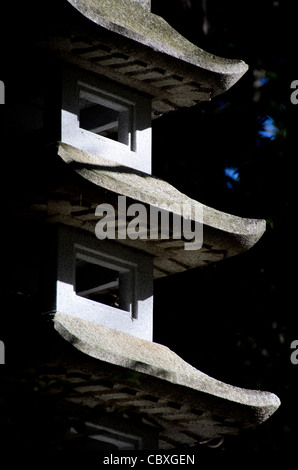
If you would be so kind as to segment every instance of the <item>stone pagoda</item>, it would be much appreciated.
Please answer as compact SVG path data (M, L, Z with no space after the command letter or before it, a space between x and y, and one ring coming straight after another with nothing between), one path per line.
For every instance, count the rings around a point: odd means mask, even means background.
M65 400L89 411L84 425L89 444L109 449L171 449L181 446L194 446L203 440L235 434L264 422L279 407L279 399L272 393L242 389L221 382L196 369L168 348L153 341L153 290L155 280L235 256L254 246L265 231L265 221L246 219L218 211L188 197L166 182L152 175L151 122L166 113L197 105L229 90L245 73L248 67L243 61L223 59L204 51L184 38L163 19L151 12L151 0L60 0L38 10L43 16L42 26L32 22L32 33L22 36L25 58L20 53L20 46L12 46L26 69L24 93L17 91L17 66L11 63L6 82L6 105L9 113L7 135L18 171L15 187L9 196L7 216L16 263L11 288L36 300L39 311L50 318L51 346L44 356L42 348L36 358L36 370L43 364L53 367L39 376L41 381L64 379L68 384ZM73 424L68 431L74 436L80 432ZM11 136L20 135L11 146Z

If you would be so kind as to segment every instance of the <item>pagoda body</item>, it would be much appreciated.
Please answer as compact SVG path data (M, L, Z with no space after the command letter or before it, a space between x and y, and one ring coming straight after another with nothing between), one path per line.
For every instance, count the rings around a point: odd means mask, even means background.
M7 99L9 113L7 141L18 169L7 207L7 219L17 268L14 272L11 288L37 300L39 312L48 312L51 342L50 354L42 352L33 361L37 376L40 365L52 366L52 373L42 374L52 380L66 379L70 382L66 401L94 411L85 422L86 434L98 445L113 444L119 449L170 449L181 445L194 446L202 440L236 433L264 422L279 407L279 399L271 393L241 389L221 382L192 367L171 350L153 341L153 308L154 280L238 255L255 245L265 231L265 221L233 216L201 204L152 174L151 141L151 122L166 113L194 106L209 100L233 86L247 70L245 62L219 58L190 43L161 18L151 13L151 0L65 0L49 5L47 22L26 37L27 90L25 96ZM8 88L13 91L17 82L13 66L8 75ZM12 143L16 130L23 139ZM18 238L20 222L23 236Z

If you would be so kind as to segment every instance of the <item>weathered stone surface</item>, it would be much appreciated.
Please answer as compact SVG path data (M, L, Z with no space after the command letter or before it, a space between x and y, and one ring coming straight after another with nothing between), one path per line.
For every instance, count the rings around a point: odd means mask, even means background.
M84 178L80 182L87 181L91 183L92 203L96 200L96 190L105 189L105 202L111 202L117 208L117 195L123 195L133 201L174 213L177 208L184 204L192 209L191 219L203 225L203 245L201 249L188 251L181 240L176 240L171 237L167 240L142 239L132 240L128 238L118 241L138 249L154 256L155 277L159 277L191 268L205 265L212 262L216 262L241 253L250 248L258 241L265 231L265 220L246 219L222 212L204 205L188 197L163 180L129 168L120 166L115 163L79 150L60 142L58 153L71 172L77 173ZM76 216L67 217L64 212L61 222L71 225L77 225L94 233L96 224L95 209L88 211L88 218L82 207L82 221L80 217L80 211L76 209ZM88 188L84 194L84 199L88 200ZM98 204L102 203L99 192ZM202 214L202 218L198 218L197 214ZM195 207L199 209L196 214Z
M108 203L115 208L116 226L118 222L118 196L126 196L128 206L134 203L143 204L149 215L151 207L168 212L171 218L183 204L192 209L191 220L203 225L203 246L196 250L185 250L185 239L174 239L171 230L167 239L161 239L160 234L157 239L150 238L150 224L144 229L147 233L147 238L133 240L127 237L123 239L116 238L117 242L152 256L154 260L154 279L194 268L206 266L211 263L218 262L232 256L240 254L254 246L264 233L266 225L264 220L246 219L216 210L190 198L163 180L130 168L118 165L116 163L77 149L61 142L58 148L58 153L53 153L47 162L41 160L34 169L35 174L51 175L48 181L40 176L38 181L30 176L30 190L28 200L13 194L18 203L11 203L10 217L19 217L39 223L52 224L63 224L90 232L95 238L95 228L100 219L95 213L98 205ZM120 221L120 227L125 224L124 231L131 219L127 218L124 222ZM198 208L197 215L194 211Z
M144 8L148 10L149 12L151 8L151 0L131 0L133 1L140 4Z
M67 0L84 15L99 25L109 30L134 40L153 49L212 72L218 73L224 75L234 75L238 79L247 69L246 64L242 61L227 59L222 58L209 53L194 45L176 31L164 20L160 17L151 13L143 7L142 2L138 2L131 0Z
M128 400L134 408L154 418L163 429L163 434L182 435L186 438L187 433L193 433L193 437L214 437L229 434L237 434L239 430L255 426L265 421L280 405L279 399L273 393L242 389L226 384L208 376L190 365L165 346L136 338L130 335L57 312L55 316L55 329L78 350L105 363L109 363L143 374L143 378L139 382L146 384L150 377L155 380L152 390L160 397L148 405L139 388L139 394L133 398L127 397L125 404ZM170 400L176 403L175 410L166 403ZM99 397L99 390L93 392Z
M57 10L57 26L49 27L46 33L48 39L36 37L36 46L64 61L143 93L152 98L152 117L154 118L173 110L193 106L203 101L207 101L233 86L247 70L248 66L243 61L218 57L203 50L190 42L170 26L165 20L150 12L149 2L129 0L67 0L69 9L65 14Z

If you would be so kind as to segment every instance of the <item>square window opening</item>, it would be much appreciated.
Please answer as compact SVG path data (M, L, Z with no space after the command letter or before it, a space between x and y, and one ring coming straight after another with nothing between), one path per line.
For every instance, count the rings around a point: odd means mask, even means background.
M130 150L135 151L135 139L133 129L133 106L115 98L114 100L100 94L84 88L80 88L79 93L79 126L83 129L95 134L126 145Z
M132 310L131 287L131 279L130 271L122 269L118 270L116 266L111 267L103 264L97 261L93 262L77 255L76 257L75 270L75 291L78 296L125 311L129 312Z

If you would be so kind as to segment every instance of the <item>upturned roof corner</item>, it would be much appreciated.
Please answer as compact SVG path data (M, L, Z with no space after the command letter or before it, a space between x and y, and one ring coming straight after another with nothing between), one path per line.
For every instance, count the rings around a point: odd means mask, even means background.
M254 427L268 419L280 405L279 398L272 393L238 388L219 381L194 368L166 347L153 341L153 280L217 262L242 253L255 245L266 231L266 221L240 217L220 211L192 199L161 179L151 175L151 121L168 112L191 107L225 92L246 73L248 66L243 61L221 58L207 52L186 39L163 19L151 12L151 0L64 0L53 5L55 22L48 21L44 31L41 26L26 45L32 66L28 73L32 83L24 102L15 104L9 138L9 149L15 151L16 159L12 159L13 173L17 162L24 171L14 182L9 203L11 226L15 227L16 214L25 222L26 237L12 247L17 253L28 250L30 261L37 259L36 266L29 265L28 276L33 272L32 289L40 298L45 293L47 309L53 314L54 333L62 342L63 356L51 359L64 367L63 378L71 371L85 376L77 387L89 389L78 397L70 394L67 399L74 400L82 407L103 403L122 414L123 405L154 425L154 432L159 433L160 448L169 449L183 445L196 445L201 439L239 433L243 429ZM128 231L133 213L123 220L119 207L120 198L138 209L142 206L145 216L132 237L119 236L119 219L123 224L121 230ZM162 217L155 219L155 234L150 238L151 220L147 215L150 210L166 214L165 220L184 222L188 229L176 235L174 224L164 237ZM97 235L99 205L104 213L111 209L115 237L109 240ZM23 129L26 138L11 146L19 120L18 105L29 114ZM119 369L135 373L133 382L128 384L119 373ZM198 239L199 247L192 249L189 235ZM44 242L39 235L48 232Z
M59 57L68 62L109 78L142 93L147 93L152 99L152 118L158 117L169 111L192 106L204 101L208 101L215 96L224 92L234 85L248 71L248 65L241 60L223 58L207 52L189 41L173 28L162 18L152 13L148 7L148 1L122 0L66 0L80 15L73 21L68 18L68 30L53 29L49 47ZM60 18L61 26L64 18Z

